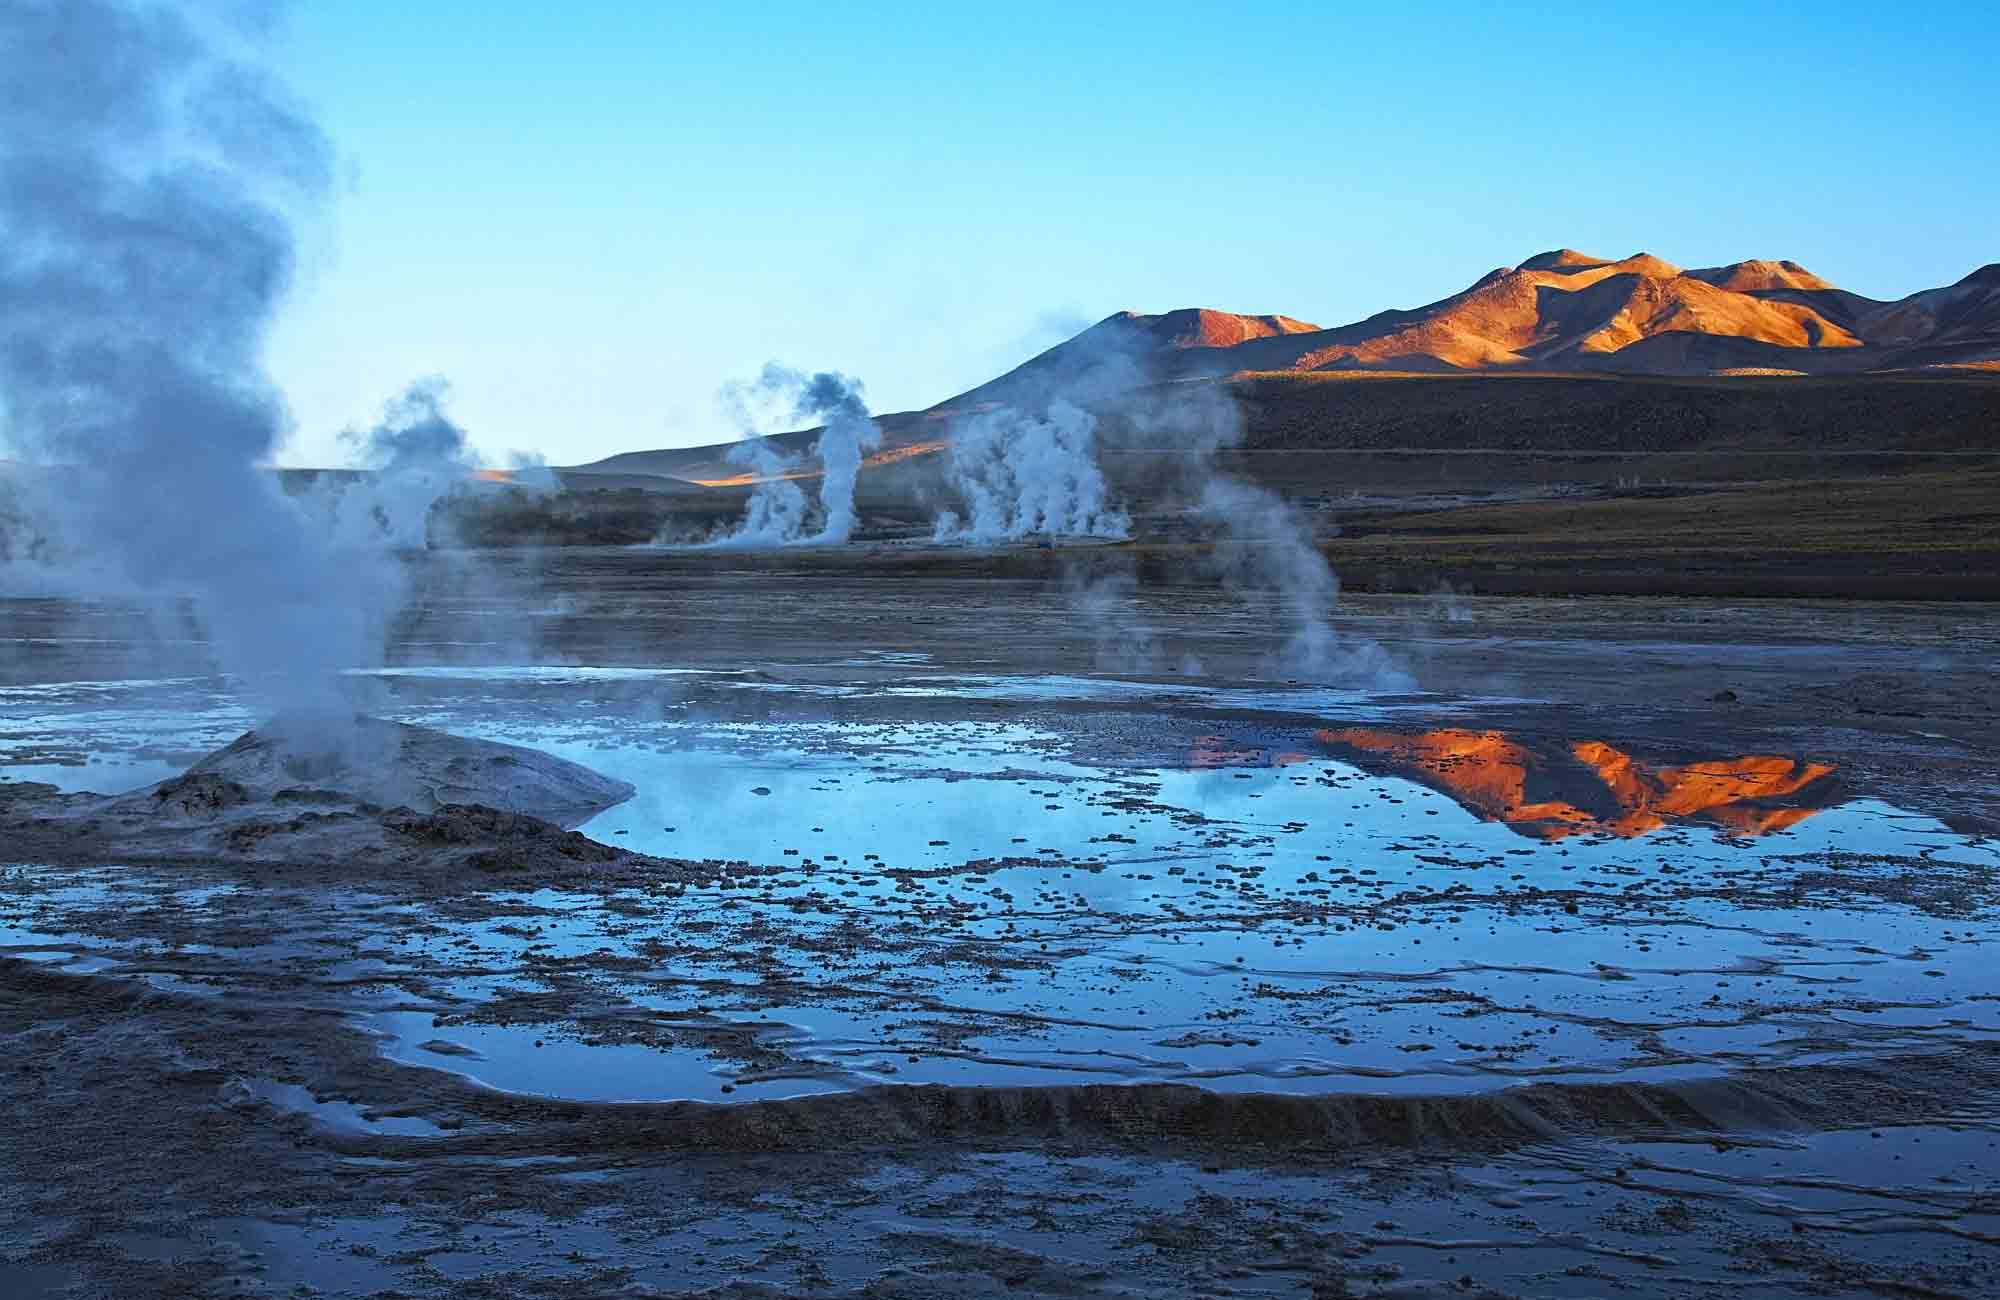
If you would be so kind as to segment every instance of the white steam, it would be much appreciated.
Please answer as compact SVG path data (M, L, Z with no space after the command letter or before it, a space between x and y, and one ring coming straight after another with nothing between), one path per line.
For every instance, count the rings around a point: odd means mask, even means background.
M726 456L730 463L747 468L757 479L743 519L736 529L711 544L719 547L760 548L801 544L807 537L808 501L796 478L799 462L772 445L767 438L757 437L734 445Z
M9 558L46 591L134 600L175 623L185 602L205 634L215 660L260 710L307 718L335 745L353 717L339 683L343 669L379 665L408 580L396 547L421 544L431 506L464 479L464 436L440 414L438 385L419 385L392 407L383 427L359 440L373 473L345 483L329 474L295 499L268 466L288 427L287 410L264 368L264 338L290 283L294 254L291 216L322 199L331 173L329 149L317 127L261 64L255 44L283 4L217 5L184 0L0 0L0 435L46 489L24 499L34 546Z
M330 154L317 128L251 58L250 33L200 21L189 6L104 0L14 0L0 7L0 426L12 448L67 475L50 527L80 561L66 575L80 591L113 588L192 601L223 668L256 684L263 704L324 705L338 669L373 659L392 583L377 565L348 562L263 468L287 425L284 406L263 368L263 337L290 280L294 247L286 210L324 193Z
M741 524L709 545L730 548L769 548L804 544L827 545L848 542L857 523L854 501L857 480L865 455L881 446L881 431L869 415L860 382L835 372L805 373L773 363L767 364L755 383L725 387L723 398L749 436L729 452L730 463L746 466L756 480ZM825 423L811 453L820 463L817 512L811 511L799 480L806 476L800 461L759 432L751 409L778 401L792 420L820 419Z
M1096 417L1077 405L1061 399L1052 402L1041 419L1010 408L978 414L956 426L946 471L949 486L963 503L964 513L947 509L938 514L933 540L991 544L1040 535L1122 539L1130 536L1130 518L1111 504L1107 484L1096 458Z
M442 407L448 391L444 380L433 378L416 382L385 406L382 421L369 430L350 430L341 435L368 473L353 482L334 481L317 495L329 518L338 547L349 550L379 546L405 550L422 549L429 543L431 514L438 502L465 492L480 461L462 429L446 416Z
M847 542L857 522L854 500L858 474L865 455L881 446L881 431L868 414L859 383L830 372L813 375L807 382L797 407L800 416L821 415L828 421L813 451L822 464L820 495L823 520L820 533L812 540L823 544Z
M1386 691L1410 690L1414 682L1379 644L1369 639L1343 637L1332 622L1340 591L1338 579L1299 512L1273 491L1219 474L1205 483L1199 505L1200 515L1220 530L1215 553L1225 587L1247 593L1268 592L1275 599L1279 641L1266 666L1267 671L1289 678L1327 684L1353 684Z
M1224 382L1164 383L1161 343L1128 317L1113 316L995 382L1012 406L1047 410L1045 420L1024 420L1011 410L973 418L960 428L966 450L953 452L951 478L973 519L941 521L938 536L1001 541L1037 532L1129 537L1131 522L1109 499L1099 461L1104 450L1138 450L1158 506L1211 541L1215 579L1247 606L1271 609L1273 636L1261 670L1291 679L1380 690L1408 690L1412 680L1376 642L1342 633L1335 621L1340 586L1307 519L1275 493L1232 476L1217 463L1222 451L1243 441L1243 412ZM1200 666L1138 618L1134 582L1127 576L1068 584L1069 613L1092 637L1099 666L1111 671L1186 671Z

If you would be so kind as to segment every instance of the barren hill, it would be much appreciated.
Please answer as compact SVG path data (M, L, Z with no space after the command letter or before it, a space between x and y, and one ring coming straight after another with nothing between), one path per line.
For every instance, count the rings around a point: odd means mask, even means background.
M1687 275L1733 292L1753 294L1790 290L1812 292L1832 290L1836 287L1792 261L1749 260L1720 267L1689 270Z
M1978 269L1951 286L1920 292L1894 303L1884 304L1860 322L1861 330L1870 343L1883 348L1923 347L1952 354L1951 361L2000 361L2000 263L1992 263Z
M2000 370L2000 262L1983 267L1953 284L1886 303L1844 290L1794 261L1755 259L1687 271L1648 252L1612 260L1562 247L1486 273L1461 292L1418 308L1385 310L1358 322L1327 328L1287 316L1186 308L1151 315L1120 311L987 383L924 410L878 416L886 436L874 464L918 458L945 448L960 416L1005 404L1036 410L1059 398L1089 406L1162 381L1289 373L1380 372L1427 374L1620 375L1691 378L1786 375L1942 374ZM693 490L742 482L743 472L716 446L621 454L585 468L594 475L666 479ZM779 444L801 456L810 451L817 429L778 435Z
M1299 340L1307 345L1289 368L1483 368L1604 369L1602 359L1644 341L1675 333L1746 339L1785 348L1852 348L1859 340L1809 307L1727 290L1644 253L1612 263L1564 251L1528 261L1511 271L1494 272L1460 294L1418 310L1409 319L1370 329L1366 325Z
M1280 315L1248 316L1202 308L1189 308L1149 317L1125 311L1117 313L1111 320L1158 341L1161 346L1174 349L1230 347L1250 340L1318 332L1319 326Z
M1849 373L2000 361L2000 265L1986 267L1954 285L1887 303L1845 291L1792 260L1753 260L1687 271L1647 252L1612 260L1564 248L1538 254L1511 268L1494 269L1457 294L1417 308L1387 310L1351 324L1323 329L1284 316L1242 316L1200 308L1149 316L1119 312L1010 373L933 409L965 409L989 402L1031 399L1050 388L1079 388L1086 396L1139 370L1168 379L1252 372L1323 370L1580 372L1694 376L1748 372Z

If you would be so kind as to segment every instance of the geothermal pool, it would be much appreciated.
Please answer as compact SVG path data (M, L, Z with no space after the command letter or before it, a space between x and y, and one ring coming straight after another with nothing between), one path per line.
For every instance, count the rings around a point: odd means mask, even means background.
M227 859L0 863L0 1081L16 1119L4 1154L29 1169L44 1131L122 1153L106 1167L42 1167L22 1189L21 1248L0 1248L0 1292L57 1296L73 1272L197 1294L575 1294L825 1290L1297 1295L1336 1277L1348 1295L1987 1294L2000 1232L1989 1167L2000 1132L2000 998L1991 981L2000 772L1990 740L1991 611L1675 602L1474 602L1441 620L1426 602L1350 601L1342 631L1380 640L1410 681L1316 685L1262 674L1269 619L1197 592L1143 596L1138 612L1168 663L1200 658L1202 675L1118 671L1051 592L1018 584L723 577L656 583L622 556L592 558L563 599L428 606L383 668L346 679L358 709L547 751L637 787L582 832L659 861L638 872L287 870ZM112 793L168 778L257 722L190 649L149 641L130 617L36 607L0 645L0 782ZM116 1225L70 1223L76 1196L119 1208Z
M1981 906L2000 846L1839 783L1839 755L1730 755L1649 763L1597 736L1521 735L1479 726L1485 712L1522 701L1064 675L965 675L904 659L843 682L841 663L793 665L784 673L531 664L382 670L357 684L383 716L545 750L635 785L638 795L581 827L596 839L645 854L730 864L719 884L594 893L509 889L489 880L473 915L434 917L395 899L336 893L289 907L307 935L246 890L190 894L146 873L103 872L87 889L18 869L0 920L0 951L218 990L284 970L340 986L340 1002L394 1060L457 1072L495 1089L591 1101L750 1100L900 1083L1179 1082L1222 1091L1440 1093L1543 1080L1660 1080L1949 1046L2000 1034L1982 951L1996 931ZM109 791L158 779L252 723L203 679L39 684L0 690L7 777ZM743 720L750 699L782 701L790 716ZM248 926L256 943L215 942L204 931Z

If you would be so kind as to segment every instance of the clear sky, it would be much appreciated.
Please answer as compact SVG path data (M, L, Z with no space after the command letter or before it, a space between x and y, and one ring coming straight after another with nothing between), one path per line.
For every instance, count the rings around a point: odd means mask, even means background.
M925 406L981 382L1109 312L1199 305L1338 323L1454 293L1489 269L1559 245L1615 257L1645 250L1686 266L1785 256L1854 291L1887 298L1949 282L2000 256L2000 116L1994 78L2000 8L1989 4L1552 5L677 4L656 0L340 0L300 5L277 57L335 141L344 177L332 205L306 231L301 281L272 346L272 364L299 420L288 463L339 462L338 429L370 420L393 391L423 375L451 381L454 413L489 454L533 449L558 464L731 436L713 395L771 360L858 375L878 411Z

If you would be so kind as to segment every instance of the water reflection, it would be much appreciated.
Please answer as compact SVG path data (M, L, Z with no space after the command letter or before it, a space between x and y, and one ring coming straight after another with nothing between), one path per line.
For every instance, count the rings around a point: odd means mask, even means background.
M1501 732L1451 728L1416 731L1358 727L1320 730L1315 737L1335 755L1366 769L1389 772L1441 791L1483 819L1504 823L1523 835L1548 842L1583 833L1632 838L1678 822L1704 823L1738 835L1754 836L1793 827L1829 805L1838 793L1835 765L1779 755L1745 755L1675 764L1649 762L1603 741L1547 742L1517 739Z

